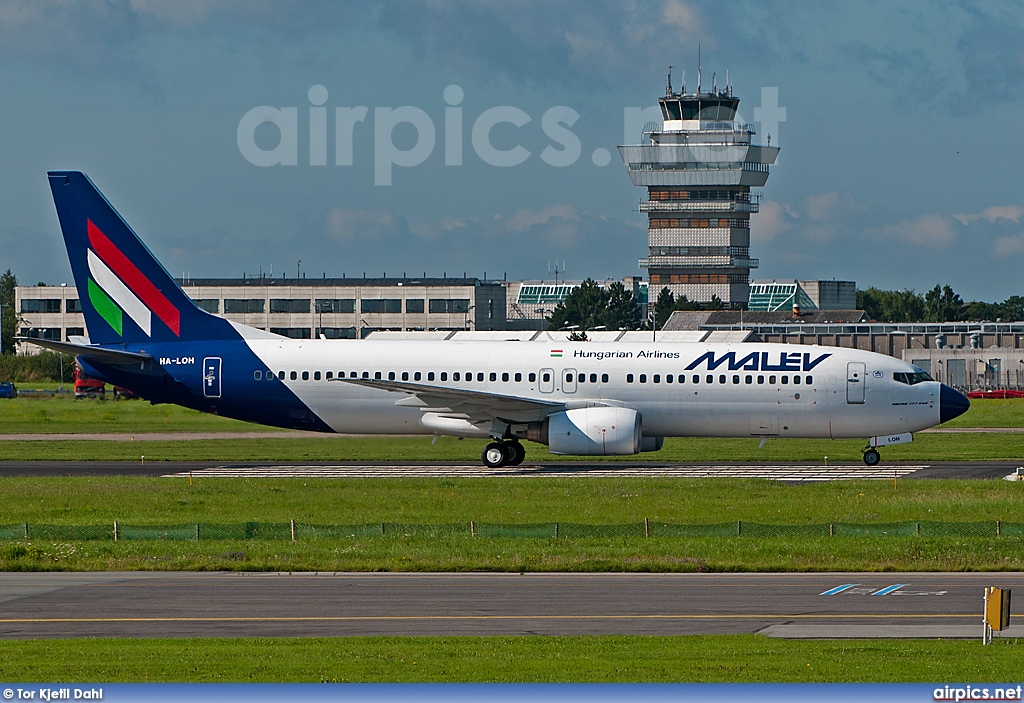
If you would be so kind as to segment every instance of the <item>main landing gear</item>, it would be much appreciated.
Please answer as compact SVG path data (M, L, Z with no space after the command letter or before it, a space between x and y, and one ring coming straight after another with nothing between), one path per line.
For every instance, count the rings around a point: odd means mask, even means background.
M874 466L878 464L880 460L880 454L875 448L869 448L864 451L863 458L866 465L870 466Z
M485 447L482 453L482 459L484 464L490 468L499 468L503 466L516 466L522 463L525 458L525 449L519 441L515 440L500 442L496 441L489 444Z

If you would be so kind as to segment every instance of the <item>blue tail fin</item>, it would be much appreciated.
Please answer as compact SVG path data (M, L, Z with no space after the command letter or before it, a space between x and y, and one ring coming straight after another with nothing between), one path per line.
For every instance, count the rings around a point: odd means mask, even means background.
M228 321L198 309L85 174L75 171L48 172L49 181L91 341L95 344L130 344L207 339L238 338Z

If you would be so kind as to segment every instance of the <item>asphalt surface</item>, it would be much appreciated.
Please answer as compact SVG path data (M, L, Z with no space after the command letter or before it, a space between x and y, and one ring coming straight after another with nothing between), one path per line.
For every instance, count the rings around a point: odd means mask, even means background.
M758 467L724 463L718 464L682 465L660 462L533 462L499 471L484 471L481 464L420 463L414 464L398 464L391 462L340 462L330 465L320 463L298 464L294 462L250 462L240 463L208 462L0 461L0 477L26 476L33 477L56 476L187 476L189 472L205 472L209 475L257 476L261 469L306 467L303 477L319 475L326 477L413 476L419 475L446 476L512 475L519 476L592 476L681 475L710 478L719 477L756 476ZM875 467L867 467L861 463L821 466L809 464L788 464L780 466L790 470L791 476L767 476L781 480L800 480L799 472L813 472L809 480L830 480L834 478L880 478L891 480L895 472L903 479L953 478L968 479L1001 479L1016 472L1024 464L1023 460L1010 462L947 462L883 463ZM285 472L277 471L271 475L283 476Z
M832 574L319 574L102 572L98 573L0 573L0 638L350 636L385 635L542 635L754 633L795 638L906 637L972 638L981 636L982 593L985 585L1024 590L1024 573ZM1024 636L1024 625L1013 625L1002 636Z

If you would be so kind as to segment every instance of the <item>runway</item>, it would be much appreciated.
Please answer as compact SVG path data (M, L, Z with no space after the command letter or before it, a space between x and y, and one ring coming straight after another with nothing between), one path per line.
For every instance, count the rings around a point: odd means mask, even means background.
M1023 573L979 574L948 573L830 574L341 574L101 572L97 573L0 573L0 638L352 636L559 635L633 634L662 635L753 633L792 638L909 637L980 638L983 587L1024 588ZM1024 625L1014 624L1003 636L1024 636Z
M445 477L613 477L760 478L797 482L854 479L876 479L880 480L953 478L968 479L1001 479L1014 474L1023 461L891 463L869 467L859 463L821 465L813 464L746 465L721 463L715 464L684 465L661 462L608 461L604 462L530 462L521 466L490 469L478 464L367 462L308 463L264 462L229 463L225 462L11 461L0 461L0 477L26 476L33 477L58 476L124 476L189 477L220 478L404 478Z

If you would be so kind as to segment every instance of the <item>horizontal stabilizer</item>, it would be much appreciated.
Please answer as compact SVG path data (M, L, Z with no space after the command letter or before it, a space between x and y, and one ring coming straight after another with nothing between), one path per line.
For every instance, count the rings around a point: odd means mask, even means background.
M153 359L150 354L113 349L90 345L85 345L27 337L15 337L16 341L26 342L55 351L69 354L89 360L94 360L110 364L121 364L144 363Z

